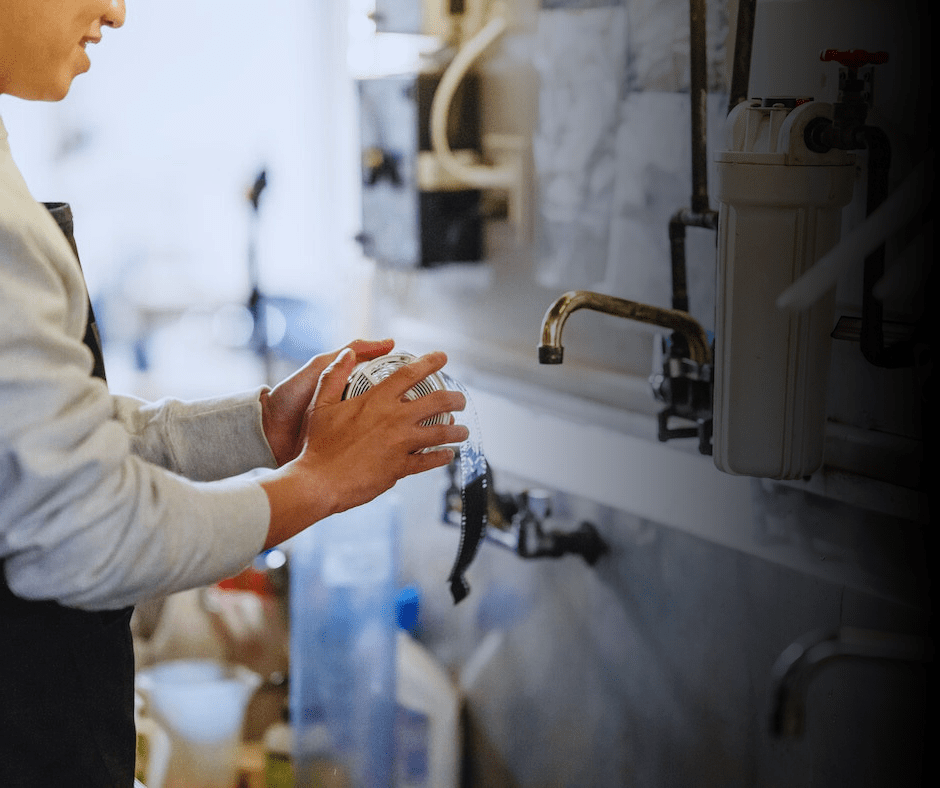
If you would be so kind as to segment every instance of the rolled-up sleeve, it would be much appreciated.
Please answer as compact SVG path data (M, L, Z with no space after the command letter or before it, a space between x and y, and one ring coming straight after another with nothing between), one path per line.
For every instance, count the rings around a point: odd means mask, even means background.
M263 433L260 400L261 388L226 397L187 402L170 399L150 403L126 396L113 397L115 416L124 426L130 436L132 452L138 456L194 480L207 481L232 477L257 468L274 468L275 460Z

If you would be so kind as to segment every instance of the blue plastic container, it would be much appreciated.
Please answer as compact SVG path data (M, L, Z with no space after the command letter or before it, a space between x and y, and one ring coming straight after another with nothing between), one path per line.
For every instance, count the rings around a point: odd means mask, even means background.
M393 780L396 701L396 621L395 616L397 553L400 512L395 494L388 493L370 503L320 522L293 539L290 545L290 707L294 730L294 761L298 787L314 783L314 775L328 764L352 788L388 788Z

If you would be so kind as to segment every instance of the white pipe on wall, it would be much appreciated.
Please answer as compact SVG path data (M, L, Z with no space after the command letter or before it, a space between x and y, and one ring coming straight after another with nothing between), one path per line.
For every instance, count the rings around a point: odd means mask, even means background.
M932 171L932 156L929 156L912 171L898 189L861 223L847 234L834 248L820 258L817 263L782 292L776 300L776 306L782 310L802 310L811 306L830 290L842 275L852 266L858 264L908 222L913 219L926 203L929 196L928 171Z

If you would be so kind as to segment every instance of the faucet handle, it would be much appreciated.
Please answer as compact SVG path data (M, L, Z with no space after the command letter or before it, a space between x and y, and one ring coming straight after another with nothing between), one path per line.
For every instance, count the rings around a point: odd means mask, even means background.
M889 53L884 51L872 52L862 49L841 50L830 48L822 51L820 55L820 60L825 62L836 61L846 68L857 69L867 65L881 65L889 61Z
M547 490L539 489L533 489L526 492L525 497L525 505L528 512L540 522L546 519L551 513L551 495Z

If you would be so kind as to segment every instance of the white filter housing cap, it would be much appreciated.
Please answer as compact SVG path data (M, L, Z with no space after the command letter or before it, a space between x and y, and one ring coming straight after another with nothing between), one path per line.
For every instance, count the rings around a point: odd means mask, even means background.
M833 149L825 153L812 152L805 144L805 130L809 123L820 118L832 121L834 107L828 103L805 100L783 99L766 107L759 99L740 104L728 115L725 127L725 150L716 155L716 161L732 163L801 166L845 166L855 164L854 153ZM799 102L795 107L790 104Z

